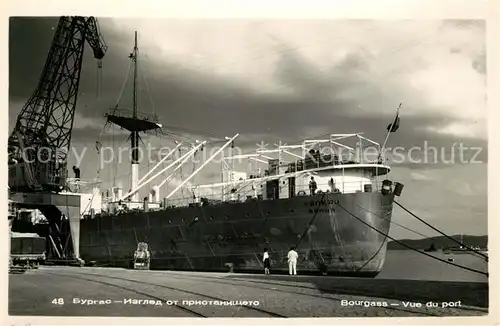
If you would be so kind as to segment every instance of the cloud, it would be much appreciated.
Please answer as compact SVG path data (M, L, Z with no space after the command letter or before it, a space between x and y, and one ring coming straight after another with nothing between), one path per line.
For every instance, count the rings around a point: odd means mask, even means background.
M414 181L424 181L432 179L425 173L419 172L421 173L413 172L412 170L411 175L411 179Z
M372 135L390 120L400 100L404 103L401 115L405 122L405 132L415 132L432 137L438 133L451 137L463 136L466 130L469 138L485 139L484 75L473 69L484 62L484 26L483 22L439 21L375 21L361 20L327 21L161 20L101 19L101 28L110 47L103 68L102 98L96 99L96 69L87 50L81 82L78 112L85 118L101 117L116 104L128 67L127 56L133 45L133 30L139 30L140 60L140 109L158 114L163 121L207 132L218 129L222 135L238 132L291 136L291 125L299 137L310 129L335 130L341 127L346 119L359 119L357 127ZM121 102L125 109L131 106L130 79ZM431 123L423 128L417 124L423 116ZM49 33L49 23L39 27ZM439 120L439 126L432 126L432 119ZM19 94L15 86L12 93Z
M233 92L241 101L240 108L245 108L246 101L259 100L266 103L281 102L285 96L287 103L308 106L322 105L321 111L348 111L352 116L360 115L391 114L400 99L405 103L405 115L414 116L442 113L450 119L449 123L470 119L481 120L474 132L475 137L486 137L480 125L485 123L485 77L474 68L484 63L484 22L438 21L205 21L179 21L146 21L114 20L113 24L122 30L139 29L143 46L155 62L166 62L164 77L173 76L171 86L179 90L183 85L193 89L199 87L189 76L193 73L200 82L211 79L211 86L204 83L205 89L201 95L224 97L216 90L223 90L229 98ZM464 129L449 129L449 135L455 136ZM213 101L220 107L225 107L215 97ZM295 113L300 109L291 106L290 111ZM207 102L206 111L213 111ZM239 107L230 108L239 112Z
M415 172L406 167L395 167L391 173L391 178L405 184L401 198L395 199L400 203L415 214L435 227L448 234L487 234L488 197L486 183L482 181L487 179L487 164L473 164L471 165L453 165L438 168L430 167L424 171ZM396 207L393 214L393 221L429 236L437 235L434 231L425 226L402 210ZM391 230L391 234L396 234L402 238L406 237L418 238L419 236L393 225Z

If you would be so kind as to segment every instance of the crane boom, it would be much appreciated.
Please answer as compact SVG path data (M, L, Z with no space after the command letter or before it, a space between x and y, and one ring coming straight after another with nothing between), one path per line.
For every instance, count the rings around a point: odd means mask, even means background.
M11 190L18 191L41 192L58 192L64 187L67 174L67 160L69 152L82 65L85 42L89 43L96 59L101 60L105 55L107 47L100 33L97 21L94 17L71 17L63 16L59 20L41 77L36 88L18 116L16 124L8 142L9 158L9 186Z

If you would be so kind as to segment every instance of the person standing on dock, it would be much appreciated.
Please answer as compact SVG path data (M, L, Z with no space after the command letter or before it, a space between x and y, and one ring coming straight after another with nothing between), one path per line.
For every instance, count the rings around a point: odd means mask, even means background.
M264 249L263 257L263 261L265 273L266 275L270 274L270 259L269 254L267 248Z
M298 253L296 252L294 247L292 247L288 253L289 270L289 274L292 275L297 275L296 268L298 256Z

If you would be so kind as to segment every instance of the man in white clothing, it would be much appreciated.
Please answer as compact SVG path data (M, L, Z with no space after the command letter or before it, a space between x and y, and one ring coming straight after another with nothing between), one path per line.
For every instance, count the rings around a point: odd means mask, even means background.
M298 254L294 249L296 248L292 247L288 253L289 270L289 274L292 275L297 275L296 268L298 256Z

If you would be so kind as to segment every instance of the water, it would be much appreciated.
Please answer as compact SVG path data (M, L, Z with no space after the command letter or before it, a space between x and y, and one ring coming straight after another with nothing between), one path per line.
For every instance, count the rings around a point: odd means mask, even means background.
M476 282L488 282L488 278L484 275L459 268L431 258L417 252L409 250L388 250L385 263L382 270L376 278L397 279L426 280L443 281ZM488 264L482 257L469 254L444 254L441 252L432 252L431 255L446 260L450 257L454 258L453 263L470 268L486 272L488 271Z

